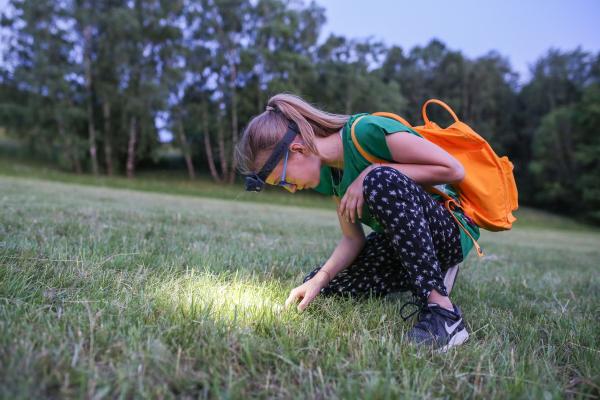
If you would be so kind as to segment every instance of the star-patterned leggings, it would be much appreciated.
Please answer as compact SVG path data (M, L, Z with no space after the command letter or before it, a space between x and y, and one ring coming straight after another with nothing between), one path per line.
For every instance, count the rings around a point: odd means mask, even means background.
M461 248L459 227L447 209L440 203L436 201L418 184L410 178L393 168L384 166L375 168L366 175L363 185L364 199L372 216L376 219L384 229L383 233L372 232L367 236L365 245L361 252L351 265L338 273L320 292L324 295L333 295L346 294L356 298L371 294L379 297L392 292L410 290L420 301L425 301L433 289L444 295L448 295L443 282L445 270L461 262L463 258ZM313 277L321 267L317 267L304 278L304 283Z

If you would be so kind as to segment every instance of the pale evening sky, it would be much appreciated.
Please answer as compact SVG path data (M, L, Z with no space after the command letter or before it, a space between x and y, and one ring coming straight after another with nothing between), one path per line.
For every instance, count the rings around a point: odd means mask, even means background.
M456 0L452 1L430 0L379 0L359 1L337 0L315 0L326 9L327 23L321 35L321 41L331 32L353 38L364 38L370 36L383 41L389 46L398 45L407 50L417 45L425 45L433 38L438 38L453 50L460 50L470 58L480 56L493 49L509 59L514 70L519 71L521 81L528 79L528 67L551 47L567 50L575 49L580 44L584 50L596 52L600 51L600 0Z

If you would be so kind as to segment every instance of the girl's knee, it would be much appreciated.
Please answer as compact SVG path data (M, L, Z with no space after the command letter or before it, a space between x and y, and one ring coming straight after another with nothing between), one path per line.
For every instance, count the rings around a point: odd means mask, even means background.
M396 169L388 166L378 166L369 171L365 177L363 187L366 189L372 189L377 187L385 181L388 185L391 183L395 186L409 186L415 182L412 179Z
M382 178L384 173L389 170L394 170L396 169L386 166L376 166L369 171L365 177L365 181L367 181L367 178L370 178L369 181L373 181L378 180Z
M413 180L394 168L385 166L381 166L373 169L366 175L363 184L363 195L366 203L372 205L380 200L380 197L395 198L402 198L408 200L413 201L418 187Z

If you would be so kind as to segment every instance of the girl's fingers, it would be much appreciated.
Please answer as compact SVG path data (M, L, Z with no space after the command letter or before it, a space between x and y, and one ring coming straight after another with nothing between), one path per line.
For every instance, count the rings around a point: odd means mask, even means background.
M360 196L357 202L356 207L358 218L362 220L362 209L364 204L364 200L363 196Z
M304 311L304 310L309 304L312 301L313 297L307 296L305 296L298 306L299 307L297 307L300 312Z
M341 201L339 206L339 210L338 211L340 216L343 216L345 211L347 198L347 194L346 196L345 194Z
M354 224L356 221L356 217L358 214L356 211L356 207L360 198L360 196L354 195L356 196L352 196L352 200L348 201L348 213L350 217L350 219Z
M352 202L350 207L349 208L350 219L352 223L355 223L356 207L357 202L353 198L353 202Z
M295 301L296 301L298 296L296 291L294 290L293 289L289 296L285 302L285 305L286 307L291 303Z
M355 224L357 215L360 218L362 218L362 208L363 202L362 189L356 189L361 191L355 195L352 187L348 189L348 190L342 199L339 206L339 213L345 220L350 221Z

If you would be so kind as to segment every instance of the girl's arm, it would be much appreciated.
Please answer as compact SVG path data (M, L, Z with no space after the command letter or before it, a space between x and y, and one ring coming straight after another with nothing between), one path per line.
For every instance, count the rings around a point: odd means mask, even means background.
M383 164L395 168L418 183L424 185L431 185L460 182L464 177L464 168L460 162L442 148L435 144L425 139L406 132L398 132L386 136L386 142L390 151L391 156L395 163Z
M347 267L358 256L364 245L364 241L361 242L354 239L343 236L330 257L317 273L312 278L301 285L293 289L285 302L285 307L295 303L298 299L302 299L297 308L301 313L312 301L337 273Z
M439 146L422 138L406 132L397 132L386 136L386 142L394 162L371 165L365 169L349 187L341 202L338 213L342 215L343 219L354 222L361 217L364 200L362 192L363 182L369 171L378 166L388 166L396 169L419 184L424 185L434 185L446 183L455 183L463 180L465 173L462 164L455 158Z
M319 272L323 271L327 273L317 273L314 277L321 283L323 287L327 285L330 279L332 279L336 274L350 265L360 253L363 248L366 241L364 231L360 222L351 223L345 220L338 211L338 218L342 233L342 237L329 258L321 268ZM340 200L338 197L334 197L339 211Z
M355 241L344 236L343 236L333 251L330 257L314 277L320 284L321 287L325 287L339 272L346 268L355 260L362 250L364 246L365 242Z
M397 132L386 136L386 142L395 163L380 164L372 165L363 171L358 178L354 196L345 196L341 202L336 198L338 205L338 217L343 236L330 257L320 270L328 273L317 274L324 287L338 272L351 264L363 248L365 241L364 233L361 223L355 216L361 217L363 204L362 193L362 183L367 173L374 167L383 165L393 167L419 184L426 185L431 185L460 182L464 177L464 169L460 162L442 148L427 140L406 132ZM354 200L347 197L357 197Z
M464 177L464 170L460 170L438 165L404 164L394 163L380 163L376 164L373 164L364 169L359 177L363 179L372 169L381 166L386 166L394 168L412 179L417 183L421 185L435 185L447 183L456 183L461 181Z

